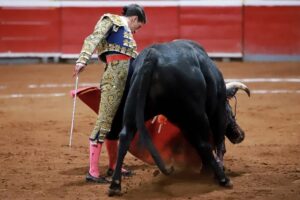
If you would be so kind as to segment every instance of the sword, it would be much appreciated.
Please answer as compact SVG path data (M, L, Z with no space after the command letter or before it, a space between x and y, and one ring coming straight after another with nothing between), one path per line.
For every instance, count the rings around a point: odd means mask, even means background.
M71 127L70 134L69 143L69 147L71 147L72 143L73 132L74 126L75 111L76 105L77 94L78 86L79 77L77 74L76 76L75 89L75 93L73 103L73 107L72 118Z

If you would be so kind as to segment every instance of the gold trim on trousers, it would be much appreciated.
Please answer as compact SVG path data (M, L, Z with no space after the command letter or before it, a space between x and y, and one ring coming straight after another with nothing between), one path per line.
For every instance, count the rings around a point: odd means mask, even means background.
M112 122L116 113L122 98L123 93L124 91L128 73L129 65L130 60L121 60L115 61L107 64L106 68L104 73L100 84L101 92L101 98L99 108L99 113L93 130L90 136L90 140L95 143L99 142L103 142L107 134L111 129Z

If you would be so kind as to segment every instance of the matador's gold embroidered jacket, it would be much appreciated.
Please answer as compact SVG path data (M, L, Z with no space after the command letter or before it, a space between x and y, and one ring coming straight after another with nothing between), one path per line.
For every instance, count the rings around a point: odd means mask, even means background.
M80 54L78 59L75 63L80 63L87 64L91 57L94 51L96 50L101 59L101 60L105 62L105 58L102 54L109 53L121 53L130 56L134 58L137 56L137 46L132 34L128 26L126 21L120 16L111 14L104 14L97 23L92 34L88 36L85 40Z

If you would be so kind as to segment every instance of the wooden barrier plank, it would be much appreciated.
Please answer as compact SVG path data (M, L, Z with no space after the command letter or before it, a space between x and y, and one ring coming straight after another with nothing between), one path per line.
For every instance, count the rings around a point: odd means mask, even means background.
M244 52L245 56L252 55L300 55L300 6L246 6L244 16Z
M33 8L1 8L1 13L0 15L2 23L0 25L1 32L0 33L1 38L0 45L0 51L3 52L60 52L60 8L45 8L41 9Z
M84 40L89 34L93 32L94 27L101 16L105 13L110 12L108 13L120 14L121 9L116 7L108 8L90 7L86 8L74 7L62 7L62 16L61 20L63 25L62 26L62 36L61 34L62 44L61 49L62 53L75 53L79 54Z
M201 44L210 52L214 53L218 52L231 53L242 53L242 7L238 6L231 7L229 6L224 7L218 6L220 7L181 7L179 16L180 20L179 22L180 26L180 38L187 38L198 41Z
M94 8L85 8L63 7L62 10L62 53L70 54L79 53L82 46L84 40L93 30L96 23L101 16L106 13L121 14L122 9L121 7L101 8L100 7ZM138 49L140 50L153 43L169 41L178 38L178 32L177 7L145 7L145 12L147 13L147 17L148 21L146 25L134 36L136 40L138 45Z
M141 50L150 45L156 43L167 42L179 38L179 31L180 25L178 20L178 16L179 8L177 7L145 7L145 11L147 14L148 21L146 25L134 36L138 44L138 50Z
M212 2L205 0L201 1L141 1L147 13L148 23L135 36L139 51L151 44L158 43L180 38L196 40L204 46L210 55L215 55L228 57L255 56L295 56L300 58L300 4L295 1L277 1L247 0L242 3L236 0L231 2L216 1ZM77 56L82 46L84 38L92 32L95 24L101 15L107 12L120 14L123 5L126 1L121 3L105 1L105 5L100 2L70 2L66 1L60 2L40 2L29 1L28 5L23 2L5 2L0 9L0 55L23 53L27 55L50 53Z

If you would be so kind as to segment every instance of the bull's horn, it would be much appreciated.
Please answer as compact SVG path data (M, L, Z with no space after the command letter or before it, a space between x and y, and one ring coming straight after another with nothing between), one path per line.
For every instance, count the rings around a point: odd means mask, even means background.
M226 83L226 94L227 98L231 98L235 95L239 88L240 89L241 89L245 91L250 98L250 91L248 87L244 84L240 82L228 82L230 83Z

